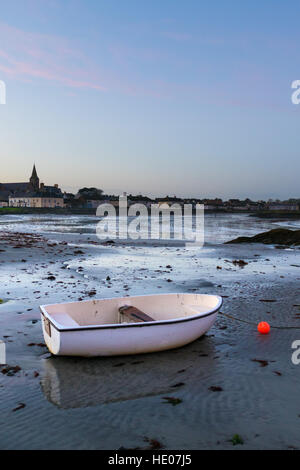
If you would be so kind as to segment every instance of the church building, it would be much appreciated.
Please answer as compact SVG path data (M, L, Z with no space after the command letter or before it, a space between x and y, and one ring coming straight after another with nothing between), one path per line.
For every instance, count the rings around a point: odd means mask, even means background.
M34 164L31 176L28 182L14 183L0 183L0 203L8 203L9 206L16 207L46 207L51 208L60 207L64 207L63 193L56 183L54 186L45 186L44 183L40 183L39 177L38 177L35 165Z

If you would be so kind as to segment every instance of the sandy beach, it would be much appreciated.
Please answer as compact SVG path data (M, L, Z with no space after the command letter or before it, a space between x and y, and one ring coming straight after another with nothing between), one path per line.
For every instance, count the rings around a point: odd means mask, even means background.
M259 244L223 245L229 240L239 235L251 235L272 227L275 222L259 221L242 215L230 220L216 220L213 216L208 220L207 242L201 250L163 244L116 243L112 245L102 244L96 237L88 216L74 220L61 230L62 222L41 217L33 220L29 214L21 219L1 216L0 248L0 338L6 342L7 366L0 366L0 449L89 449L150 448L153 439L167 449L300 449L300 407L298 395L300 384L300 367L292 363L292 342L300 338L300 248L279 249ZM220 314L215 325L205 337L181 349L148 355L88 359L53 357L44 345L40 320L39 305L96 298L163 292L193 292L218 294L224 297L222 312L236 318L232 319ZM256 330L257 323L263 319L271 324L271 334L262 337ZM234 446L231 440L237 433L244 443ZM173 397L179 399L175 407L164 397ZM247 262L243 267L233 264L234 259Z

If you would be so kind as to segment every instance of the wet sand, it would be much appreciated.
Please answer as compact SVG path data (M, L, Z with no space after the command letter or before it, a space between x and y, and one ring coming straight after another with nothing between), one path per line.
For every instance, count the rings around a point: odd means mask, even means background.
M0 338L6 342L7 362L10 366L19 366L22 370L0 373L0 449L92 449L147 448L145 438L158 440L166 449L277 449L300 448L300 404L298 396L300 387L300 366L293 365L291 343L300 338L300 249L279 250L264 245L207 245L201 251L176 246L101 246L92 235L54 234L55 242L46 236L28 241L10 234L1 238L0 250L0 298L6 302L0 305ZM44 346L38 306L42 304L89 299L94 288L98 298L148 293L177 292L215 293L224 296L223 312L251 323L235 321L221 315L206 336L181 349L148 355L89 359L52 357ZM273 329L268 336L258 335L255 325L262 319L278 327L292 326L296 329ZM230 440L236 433L242 437L244 444L234 446ZM173 397L182 400L175 407L163 397ZM241 259L249 263L242 268L231 263Z

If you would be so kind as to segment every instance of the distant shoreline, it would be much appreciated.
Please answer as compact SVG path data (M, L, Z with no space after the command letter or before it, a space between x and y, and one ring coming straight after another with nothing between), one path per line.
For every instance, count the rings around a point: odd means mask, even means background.
M278 219L282 218L295 219L300 219L300 211L261 211L263 212L251 213L250 212L250 216L255 216L261 218L265 218Z
M96 215L96 208L37 208L9 207L5 207L0 209L0 215L19 214L51 214L74 215ZM300 211L254 211L233 210L217 209L215 210L205 210L205 214L223 214L246 214L252 217L264 218L269 219L280 219L284 218L293 219L300 219ZM118 208L116 207L116 211L118 214Z
M53 214L72 215L81 214L92 215L96 215L96 209L92 208L77 208L79 209L73 208L38 208L8 207L0 208L0 215L19 214Z

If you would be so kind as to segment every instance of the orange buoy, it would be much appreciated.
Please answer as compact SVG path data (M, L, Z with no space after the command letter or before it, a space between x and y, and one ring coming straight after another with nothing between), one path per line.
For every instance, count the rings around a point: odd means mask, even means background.
M259 333L264 334L268 334L270 331L270 325L266 322L263 321L258 324L257 328L259 332Z

